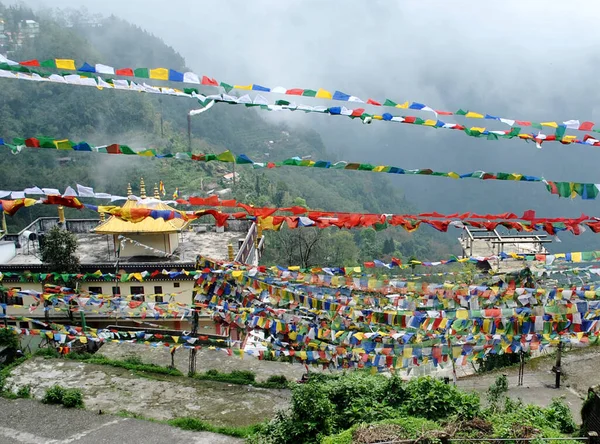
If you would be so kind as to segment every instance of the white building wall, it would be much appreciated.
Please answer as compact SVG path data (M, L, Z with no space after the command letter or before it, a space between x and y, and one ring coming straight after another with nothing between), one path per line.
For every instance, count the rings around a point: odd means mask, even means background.
M4 242L0 241L0 264L5 264L7 263L16 256L16 248L14 242Z

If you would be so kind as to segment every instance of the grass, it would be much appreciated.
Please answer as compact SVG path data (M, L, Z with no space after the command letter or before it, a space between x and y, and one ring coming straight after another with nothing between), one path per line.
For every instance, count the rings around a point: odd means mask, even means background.
M153 374L173 376L183 376L182 372L176 369L168 367L164 367L154 364L149 364L143 363L138 357L131 357L124 360L119 360L111 359L101 355L85 353L68 353L65 358L92 364L114 366L112 367L123 368L132 371L139 376L147 377Z
M190 431L203 431L241 438L246 438L255 433L260 428L260 424L250 426L240 427L214 426L206 422L196 418L190 417L182 417L169 420L158 420L144 416L144 415L126 410L121 410L115 415L125 418L129 418L165 424L185 430Z
M203 431L241 438L246 438L255 433L260 426L256 425L243 427L234 427L214 426L196 418L188 417L182 417L166 421L168 425L185 430L192 431Z
M67 408L84 408L83 395L80 389L73 388L69 390L58 385L55 385L46 390L46 391L41 403L48 404L62 405Z
M264 382L256 382L256 376L253 372L245 370L234 370L229 373L220 372L214 369L201 373L191 376L195 379L200 380L208 380L234 384L243 385L251 385L255 387L273 389L283 389L288 388L288 382L285 376L281 375L272 375Z

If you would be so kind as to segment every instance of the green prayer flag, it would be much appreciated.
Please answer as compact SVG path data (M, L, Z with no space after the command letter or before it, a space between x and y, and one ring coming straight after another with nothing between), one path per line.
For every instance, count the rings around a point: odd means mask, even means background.
M564 136L566 131L566 126L562 125L560 125L556 128L555 133L555 135L557 139L561 140Z
M46 60L41 62L40 65L41 67L50 68L57 68L55 59L49 59L51 60Z
M224 82L221 82L220 85L226 92L227 93L229 93L233 88L233 86Z
M531 122L531 126L534 128L542 130L543 128L541 124L536 122Z
M397 103L392 101L393 100L387 99L386 99L383 105L383 106L387 106L394 107L398 104Z
M315 97L317 93L317 91L308 89L306 91L305 89L302 95L302 96L309 97Z
M459 115L463 116L467 114L468 112L469 111L465 111L461 109L460 109L453 114L458 115Z
M132 155L138 154L135 151L126 145L120 145L120 149L123 154Z
M138 68L134 70L134 76L140 78L149 78L149 70L146 68Z
M372 171L375 167L374 165L368 164L359 164L358 170L361 171Z

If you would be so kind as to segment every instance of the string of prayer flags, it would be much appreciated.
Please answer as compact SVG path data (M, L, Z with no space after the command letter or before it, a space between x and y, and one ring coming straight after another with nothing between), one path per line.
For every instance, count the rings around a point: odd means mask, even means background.
M256 169L269 169L290 166L340 170L365 171L379 173L441 177L456 179L468 179L531 182L542 182L550 193L563 197L573 198L579 196L583 199L588 200L596 199L600 185L591 183L549 181L542 177L515 173L498 172L494 173L479 171L462 173L437 171L429 169L406 169L401 167L386 165L378 165L367 163L356 163L344 161L333 162L324 160L317 161L295 157L277 162L257 162L242 154L236 156L228 150L218 154L194 154L190 152L181 152L173 154L160 154L156 149L148 149L136 151L125 145L114 144L106 146L94 147L86 142L76 143L66 139L60 140L44 137L26 139L18 138L8 141L0 138L0 145L8 148L15 154L21 152L25 148L42 148L68 150L100 153L116 155L133 155L168 159L173 158L181 160L187 160L205 162L215 161L245 165L251 165Z
M40 82L49 82L82 86L92 86L99 89L108 88L192 98L199 101L207 108L216 102L243 105L247 107L257 107L263 110L272 111L303 111L307 113L316 113L348 117L352 119L358 118L364 123L370 123L375 120L408 124L434 128L458 130L469 136L491 140L496 140L500 138L511 139L516 137L522 140L535 142L539 149L543 142L556 141L566 144L575 143L596 146L600 146L600 140L587 134L581 141L575 136L565 134L566 129L571 127L564 126L546 125L556 129L555 134L531 133L521 133L521 127L513 126L510 131L500 130L490 130L483 127L474 127L468 128L460 124L444 122L438 119L425 119L415 116L395 116L389 113L377 114L369 114L364 108L350 109L343 107L330 107L299 105L282 99L270 104L267 99L260 95L252 98L247 94L241 97L237 97L226 94L219 94L204 96L195 88L186 88L182 90L164 87L158 87L145 84L140 85L127 80L105 79L100 77L94 78L88 73L81 73L88 75L66 74L50 74L36 71L17 65L5 63L0 63L0 78L26 80ZM522 122L531 127L542 128L542 124L533 124L529 122Z
M332 92L322 88L310 89L301 88L267 87L260 84L241 84L220 82L206 75L198 75L192 72L181 72L168 68L116 68L103 64L93 64L85 63L77 65L74 59L27 60L17 63L5 58L0 58L0 62L10 67L29 68L50 68L59 70L76 71L85 74L97 74L175 82L222 88L228 95L232 90L253 91L264 93L275 93L295 97L308 97L352 103L361 103L377 107L389 107L399 109L409 109L433 113L436 119L441 115L450 116L461 116L469 119L488 120L498 121L513 128L517 125L539 129L546 128L556 129L559 134L564 134L567 129L600 132L595 123L576 119L572 119L561 122L552 121L536 122L495 116L491 113L481 113L461 108L454 112L436 109L420 102L396 101L390 99L380 100L369 99L365 100L353 95L344 93L338 90Z

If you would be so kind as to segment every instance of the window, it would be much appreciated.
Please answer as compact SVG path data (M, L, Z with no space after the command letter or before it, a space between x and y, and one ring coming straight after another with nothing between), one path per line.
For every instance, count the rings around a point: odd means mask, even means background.
M155 302L163 302L163 295L162 297L163 291L162 286L154 286L154 294Z
M180 288L180 284L179 282L175 282L174 284L174 288Z
M94 287L90 286L88 289L88 291L89 293L102 294L102 287Z
M130 289L132 297L132 300L141 302L145 301L144 291L144 287L142 286L131 286Z
M6 294L6 304L9 305L23 305L23 297L18 294L19 291L21 291L21 287L12 287L11 289L12 297L8 294Z
M121 293L120 287L116 286L118 287L112 287L112 291L113 295L120 295Z

